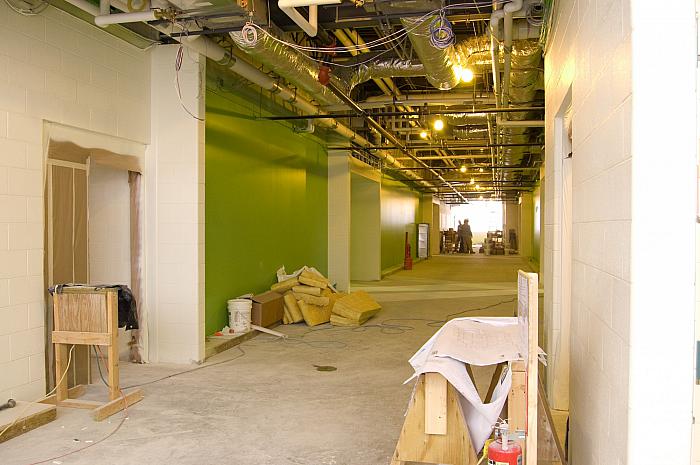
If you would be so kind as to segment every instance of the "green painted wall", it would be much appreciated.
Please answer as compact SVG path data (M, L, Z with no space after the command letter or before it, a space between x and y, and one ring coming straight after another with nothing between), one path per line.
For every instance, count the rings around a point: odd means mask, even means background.
M381 267L383 272L403 264L404 258L405 233L408 232L412 255L415 261L416 251L416 224L420 215L419 194L411 190L403 184L392 179L384 177L382 181L381 200Z
M275 280L275 272L281 264L291 271L303 265L316 266L321 272L327 273L327 152L321 140L311 135L294 133L287 123L252 120L249 115L271 114L275 108L264 108L259 95L247 94L244 86L224 91L222 81L211 81L209 76L212 66L208 65L208 78L206 94L205 200L205 279L206 333L211 334L228 323L226 300L245 293L265 291Z

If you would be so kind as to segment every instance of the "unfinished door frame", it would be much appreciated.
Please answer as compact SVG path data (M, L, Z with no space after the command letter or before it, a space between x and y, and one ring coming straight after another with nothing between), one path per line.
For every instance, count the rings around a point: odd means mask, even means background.
M551 369L547 378L547 389L553 410L569 411L570 337L570 326L572 310L572 290L574 246L573 223L573 195L572 180L573 166L570 118L571 98L571 88L562 100L554 120L554 146L552 151L552 161L554 165L553 194L550 207L551 228L549 232L552 236L551 241L551 268L551 300L546 307L550 313L546 319L549 326L547 330L548 348Z

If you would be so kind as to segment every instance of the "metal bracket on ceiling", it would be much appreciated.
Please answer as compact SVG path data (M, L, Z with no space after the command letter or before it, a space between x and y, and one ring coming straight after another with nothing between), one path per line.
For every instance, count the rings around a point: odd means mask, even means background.
M318 32L318 22L317 15L318 5L323 5L340 4L343 0L278 0L278 7L285 13L303 30L311 37L315 37ZM308 7L308 19L303 16L297 9L299 7Z

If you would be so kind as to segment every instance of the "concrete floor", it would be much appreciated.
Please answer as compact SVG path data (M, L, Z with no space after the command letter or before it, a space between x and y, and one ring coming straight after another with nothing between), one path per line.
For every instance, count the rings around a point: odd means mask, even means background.
M147 397L128 410L128 418L114 434L109 434L123 421L120 413L101 423L94 422L84 410L60 409L55 422L0 445L0 463L7 465L36 463L88 465L180 464L295 465L388 465L403 421L403 416L412 388L401 383L413 374L406 360L438 329L434 326L450 314L503 316L513 315L517 268L530 269L527 263L518 257L476 256L441 256L416 264L413 271L400 271L377 283L355 283L353 289L367 289L383 306L382 312L365 326L357 329L335 328L325 325L311 329L303 325L279 327L291 337L285 342L264 334L209 359L202 369L142 386ZM140 365L122 364L122 386L144 383L192 368L192 366L158 364ZM478 384L487 384L491 373L476 371ZM337 366L337 371L317 371L315 365ZM62 457L57 457L88 446L86 450Z

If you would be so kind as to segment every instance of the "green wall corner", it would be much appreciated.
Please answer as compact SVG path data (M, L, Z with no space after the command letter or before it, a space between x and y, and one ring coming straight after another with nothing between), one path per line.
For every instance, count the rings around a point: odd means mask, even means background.
M263 292L275 281L275 272L283 264L289 272L304 265L314 266L323 273L327 273L327 152L322 140L310 134L297 134L285 123L256 120L250 116L267 113L248 94L222 90L208 81L206 95L205 152L205 333L211 334L228 323L226 301L241 294Z

